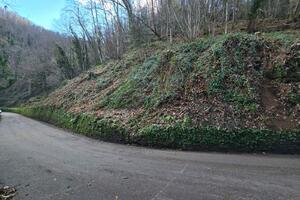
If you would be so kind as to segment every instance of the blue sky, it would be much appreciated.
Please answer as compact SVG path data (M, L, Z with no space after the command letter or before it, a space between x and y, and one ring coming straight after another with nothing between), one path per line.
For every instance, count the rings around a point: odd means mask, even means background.
M55 30L54 20L59 19L61 11L64 7L66 3L66 0L7 0L5 1L10 2L11 6L10 10L11 10L28 19L34 23L47 29L54 30Z

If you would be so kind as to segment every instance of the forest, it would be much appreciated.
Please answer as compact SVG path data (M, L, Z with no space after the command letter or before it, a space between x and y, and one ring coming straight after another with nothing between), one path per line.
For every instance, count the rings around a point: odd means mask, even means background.
M66 37L44 29L35 25L28 20L18 15L3 8L4 9L0 9L0 55L1 65L0 84L0 104L13 104L28 99L33 96L45 94L59 85L59 84L63 79L61 75L55 59L55 44L59 44L62 46L67 46L67 41Z
M121 58L128 48L140 45L147 42L159 40L172 42L178 40L192 40L199 37L208 36L213 37L220 34L227 34L242 31L246 32L267 31L267 32L286 29L290 27L299 28L299 22L298 24L300 9L299 1L295 0L202 0L121 0L68 0L68 4L58 22L58 26L63 27L64 32L73 38L73 54L75 53L76 60L81 69L85 69L89 67L87 66L100 64L110 59L116 59ZM70 63L74 63L71 57Z

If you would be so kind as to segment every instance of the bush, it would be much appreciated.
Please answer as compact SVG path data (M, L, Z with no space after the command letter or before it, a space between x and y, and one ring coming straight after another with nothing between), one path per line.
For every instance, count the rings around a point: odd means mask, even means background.
M265 151L288 152L300 152L300 130L292 131L279 131L265 130L243 129L229 130L210 127L202 128L189 128L179 125L172 127L163 127L155 125L150 126L146 127L140 131L140 142L145 145L156 147L162 147L201 150L226 151L237 151L246 152Z
M54 124L60 127L66 128L90 137L107 141L121 143L133 143L153 147L157 147L191 150L235 151L240 152L259 152L264 151L268 152L289 153L300 153L300 130L286 131L261 130L249 129L238 129L232 130L209 127L198 127L190 128L186 125L191 123L187 116L182 124L166 127L155 125L146 126L138 131L138 134L130 134L127 129L121 126L116 122L100 119L92 115L84 114L74 114L68 113L60 109L52 108L32 108L25 107L10 109L8 110L30 117Z
M122 143L127 143L129 139L124 128L119 126L114 122L104 119L100 119L92 115L86 114L76 114L68 113L61 109L36 107L32 108L26 107L18 108L9 109L9 111L21 114L25 116L29 117L53 124L60 127L72 130L78 133L91 137L107 141Z
M0 110L3 112L8 112L10 110L8 108L4 107L0 107Z

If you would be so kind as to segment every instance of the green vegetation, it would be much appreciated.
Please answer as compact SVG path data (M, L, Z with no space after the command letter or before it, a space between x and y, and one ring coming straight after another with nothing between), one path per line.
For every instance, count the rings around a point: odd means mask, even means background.
M199 55L211 46L214 41L210 38L186 44L178 44L171 46L165 46L165 50L161 50L161 46L149 57L139 63L135 63L129 75L120 86L120 87L102 100L100 104L104 107L113 108L133 108L137 106L142 106L149 108L156 107L164 103L169 102L179 97L181 91L185 88L186 84L194 69L194 63ZM132 56L130 53L127 57Z
M15 78L13 73L9 67L8 64L8 56L5 52L1 50L0 53L0 91L9 87L15 80Z
M264 4L268 1L264 0L253 0L253 2L252 2L249 14L248 33L249 32L255 32L256 30L256 20L260 10L262 8L263 4Z
M297 90L294 90L289 93L288 94L288 102L293 105L296 106L296 105L300 105L300 91L297 92Z
M253 152L254 151L283 151L285 150L280 148L281 145L288 145L299 144L300 135L300 131L286 131L281 132L269 130L239 129L232 130L213 128L214 127L198 128L190 128L180 125L169 127L163 127L155 125L151 125L141 130L140 133L142 139L142 143L150 146L189 149L212 150ZM285 149L287 151L296 149Z
M15 79L14 75L11 70L10 70L8 66L2 65L0 65L0 90L2 90L7 88L12 84L14 83Z
M191 83L200 76L206 81L206 91L210 98L217 97L227 102L234 104L237 110L242 110L256 112L259 102L259 92L265 71L264 63L268 53L266 49L272 47L277 51L276 42L281 41L281 38L288 38L283 45L293 45L292 41L298 41L300 37L292 32L290 33L279 33L267 34L261 38L250 34L236 34L214 38L208 38L188 43L170 45L163 48L159 48L149 56L138 62L132 62L136 57L131 54L126 55L124 59L132 61L127 64L132 66L129 74L116 89L100 100L100 106L113 109L142 107L149 108L153 108L172 101L181 98L183 93L186 93ZM296 74L286 71L290 68L283 67L283 63L275 63L270 76L277 79L283 79L289 74ZM101 79L98 85L106 84L106 79ZM298 60L292 63L294 70ZM143 47L146 49L150 47Z
M75 73L73 68L72 67L71 63L70 63L66 54L63 48L57 44L56 43L55 53L57 65L60 69L64 75L64 78L69 79L75 78L74 77Z
M252 152L257 151L278 151L299 152L299 134L300 122L299 81L289 78L296 73L292 69L297 69L299 48L293 41L299 41L300 35L293 32L280 32L259 36L242 33L203 39L191 42L184 42L171 44L166 42L156 42L132 49L121 59L112 61L97 67L78 77L69 81L46 98L28 104L23 108L14 109L13 111L38 119L49 122L85 135L104 140L118 142L140 144L149 146L185 149L193 149ZM286 42L281 39L286 37L289 38Z
M253 35L239 34L231 35L222 38L215 44L199 59L198 64L202 76L207 80L208 94L211 96L220 96L223 100L234 103L237 107L237 108L249 110L255 110L257 105L257 96L259 87L259 83L262 78L262 59L263 41Z
M104 140L104 141L121 142L121 143L128 142L128 139L125 134L125 128L119 127L117 122L111 121L104 119L98 119L92 115L86 114L74 114L68 113L60 109L50 108L34 107L36 108L23 107L21 108L15 108L7 109L7 111L18 113L23 115L29 117L36 119L56 125L60 127L69 129L81 134L91 137Z
M300 42L299 32L297 31L288 31L284 32L276 32L264 33L263 35L263 39L270 41L277 42L275 43L280 43L282 44L284 48L288 48L292 45ZM274 47L274 46L275 45L271 46Z
M118 122L109 121L105 119L99 119L92 115L84 114L71 114L59 109L51 108L34 108L25 107L9 109L9 111L18 113L23 115L54 124L61 127L69 129L87 136L107 141L125 143L140 144L153 147L178 148L188 150L199 150L232 151L244 152L271 151L289 153L299 152L300 130L288 131L281 131L246 129L236 129L232 130L209 127L201 128L190 128L188 124L190 119L186 118L183 122L176 125L166 127L155 125L147 126L140 130L136 134L132 133L120 126Z

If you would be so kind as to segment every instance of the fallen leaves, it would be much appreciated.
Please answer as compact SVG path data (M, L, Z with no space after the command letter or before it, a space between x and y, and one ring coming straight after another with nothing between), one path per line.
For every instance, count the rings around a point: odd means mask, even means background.
M13 187L5 186L1 188L0 189L0 200L8 200L13 198L16 194L16 189Z

